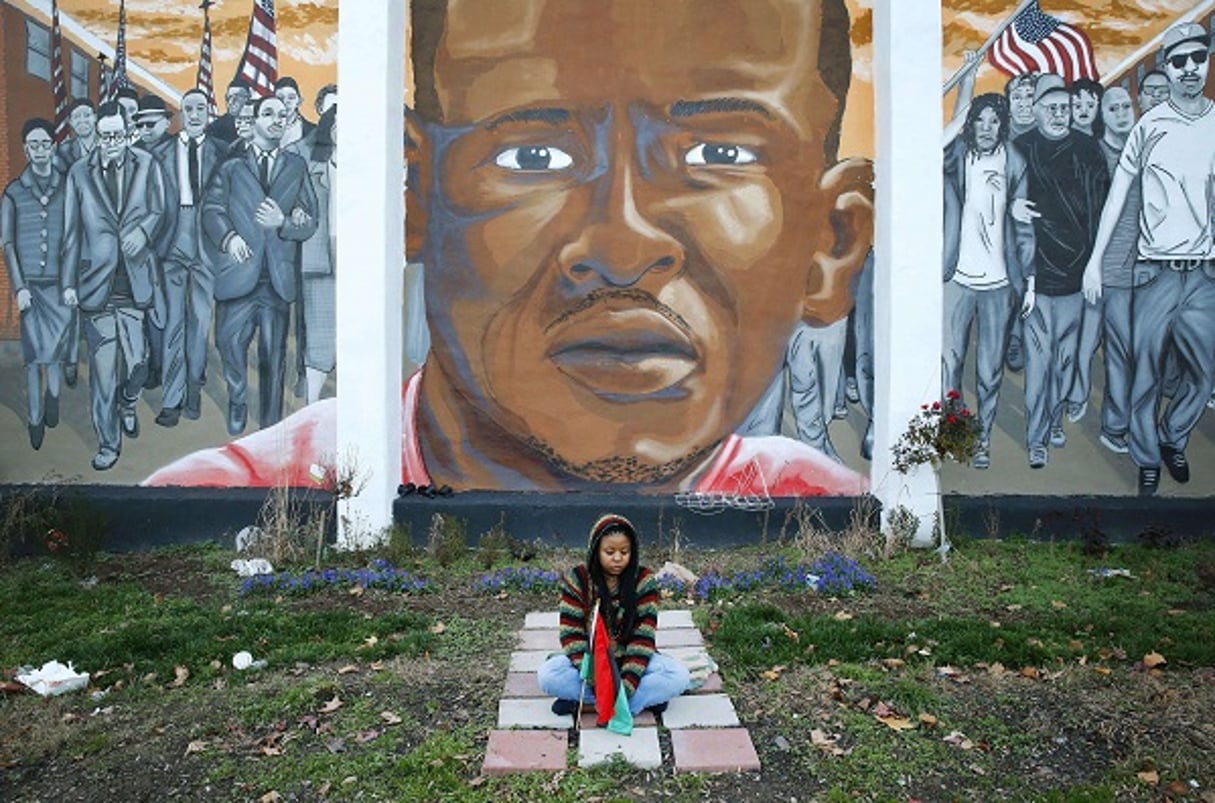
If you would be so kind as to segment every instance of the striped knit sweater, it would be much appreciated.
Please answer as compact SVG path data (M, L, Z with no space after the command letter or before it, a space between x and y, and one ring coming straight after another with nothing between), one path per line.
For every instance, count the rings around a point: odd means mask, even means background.
M637 588L637 613L632 633L620 633L624 619L619 594L614 594L612 600L616 610L616 621L609 624L609 629L616 642L615 656L619 665L622 680L630 697L634 693L656 649L655 644L659 597L657 581L648 568L640 567ZM563 650L575 666L579 666L588 648L589 621L594 605L593 587L586 566L580 563L564 577L559 609L560 619L560 637Z

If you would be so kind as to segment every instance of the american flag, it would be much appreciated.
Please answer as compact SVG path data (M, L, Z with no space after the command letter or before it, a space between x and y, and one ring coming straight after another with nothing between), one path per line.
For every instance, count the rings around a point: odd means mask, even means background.
M68 111L67 92L63 68L62 47L62 41L59 12L57 0L52 0L52 84L55 107L54 128L54 139L56 143L61 143L68 137Z
M273 94L274 85L277 80L277 54L275 21L273 0L254 0L247 39L244 52L235 75L247 81L256 93L261 96L268 96Z
M116 44L114 60L114 65L111 69L102 99L103 102L116 100L118 89L131 86L127 73L127 58L125 36L126 19L125 14L125 0L121 0Z
M999 37L988 52L988 58L992 66L1009 75L1018 75L1029 72L1048 72L1060 75L1069 83L1083 77L1098 80L1099 76L1095 62L1091 43L1082 30L1042 11L1036 0L1021 12Z
M213 5L212 0L204 0L200 6L204 13L204 28L197 74L196 86L205 93L208 104L209 115L212 119L217 116L217 109L214 94L212 74L212 36L208 8Z

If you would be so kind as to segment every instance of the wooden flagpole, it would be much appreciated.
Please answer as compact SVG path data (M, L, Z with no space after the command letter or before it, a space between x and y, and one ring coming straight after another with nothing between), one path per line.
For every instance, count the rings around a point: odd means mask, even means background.
M1022 0L1013 13L1000 25L991 34L977 52L977 61L981 62L986 53L1000 36L1022 11L1037 0ZM964 64L944 85L942 92L944 96L959 83L969 66ZM973 69L978 69L980 64L976 63Z

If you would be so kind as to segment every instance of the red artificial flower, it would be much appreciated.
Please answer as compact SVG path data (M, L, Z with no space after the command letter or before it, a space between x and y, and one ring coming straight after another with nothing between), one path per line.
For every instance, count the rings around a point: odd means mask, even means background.
M956 416L951 414L947 418L947 422L950 424L955 424L959 421Z
M947 398L951 400L955 400L960 398L960 393L956 390L950 390L947 394Z
M935 410L939 410L941 409L941 405L939 401L934 401L932 404L932 409Z

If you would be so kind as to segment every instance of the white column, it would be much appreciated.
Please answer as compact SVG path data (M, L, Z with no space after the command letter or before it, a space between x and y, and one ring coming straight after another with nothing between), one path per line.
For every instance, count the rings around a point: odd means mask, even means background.
M404 179L403 120L406 26L405 0L339 0L338 103L339 172L336 186L337 222L337 360L338 380L337 465L366 479L360 494L339 504L338 546L345 549L372 545L391 523L391 507L401 475L402 326L404 250Z
M876 198L875 439L871 476L872 489L883 505L883 526L888 526L890 512L901 506L918 516L919 528L912 541L918 546L930 546L940 502L939 476L932 466L915 467L906 476L893 470L892 447L922 404L940 398L940 359L942 340L942 36L939 0L876 0L874 11L874 54L876 113Z

